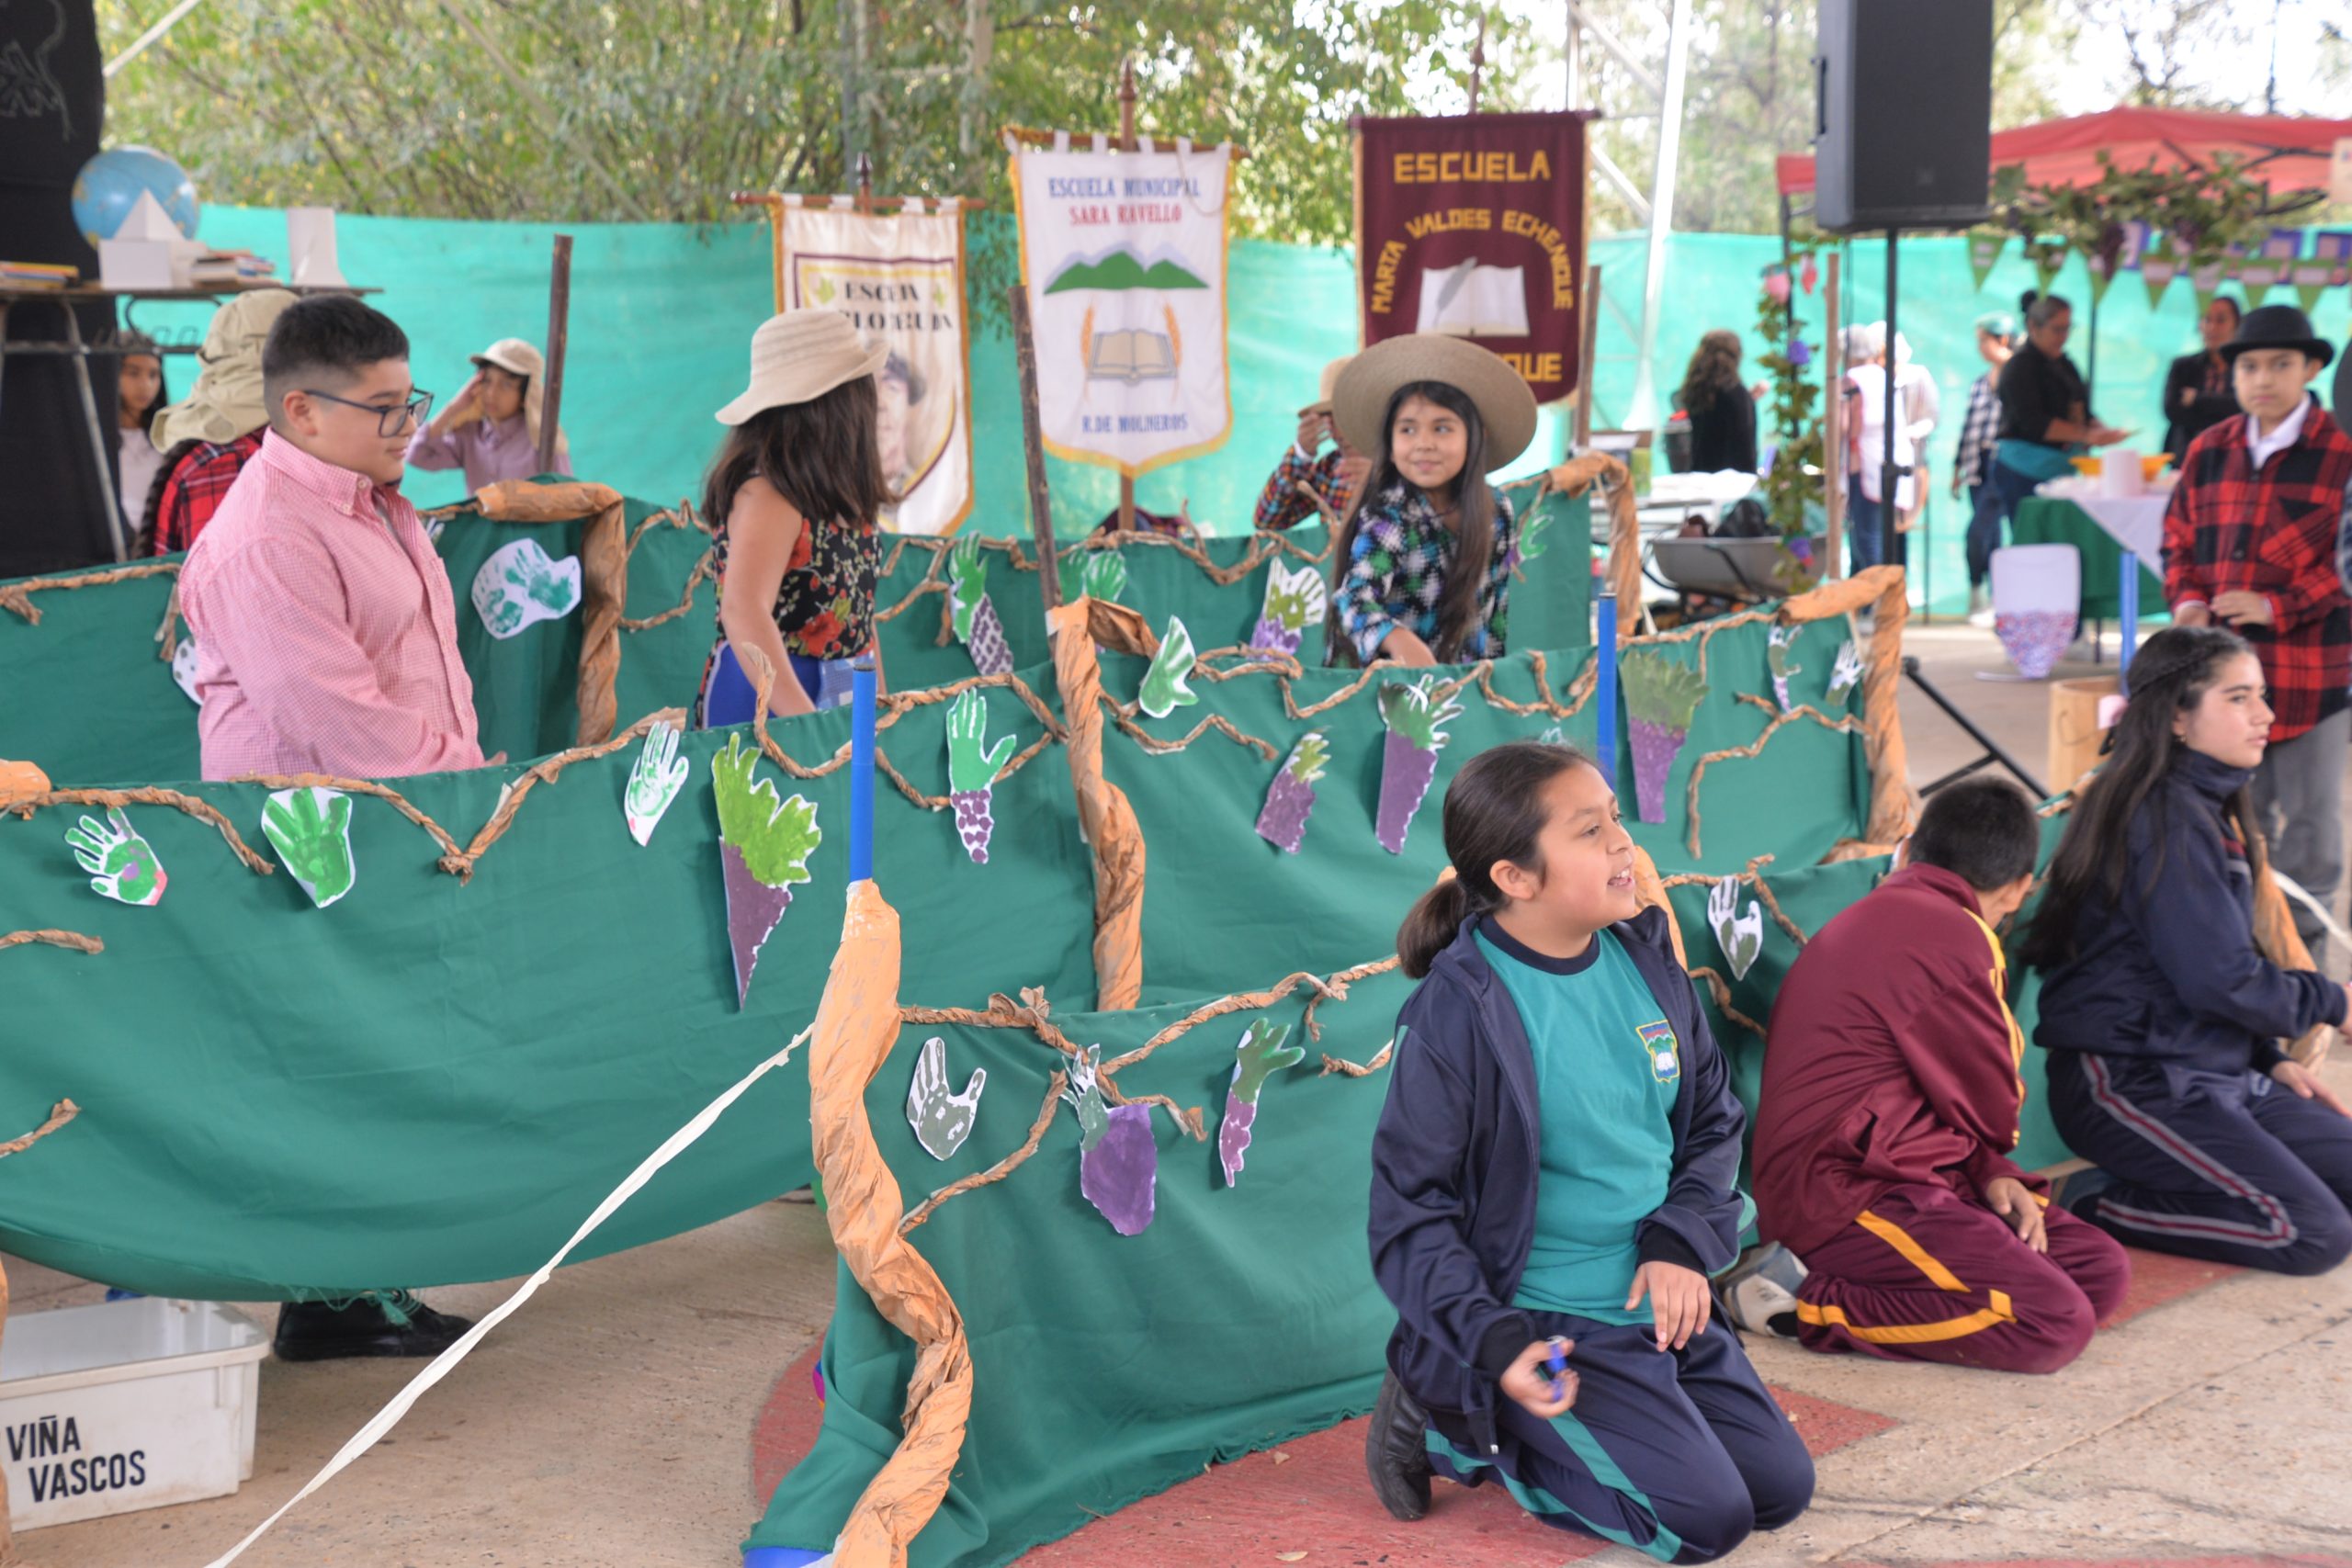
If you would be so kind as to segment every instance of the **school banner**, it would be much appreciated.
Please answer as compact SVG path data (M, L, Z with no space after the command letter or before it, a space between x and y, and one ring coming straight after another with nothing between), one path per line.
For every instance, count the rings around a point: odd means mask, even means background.
M1433 332L1469 337L1503 357L1529 381L1539 402L1554 401L1574 391L1580 363L1579 329L1585 265L1586 118L1580 113L1551 112L1356 120L1356 220L1363 338L1366 345L1400 334Z
M1022 266L1035 346L1044 446L1057 456L1135 475L1220 447L1230 432L1231 414L1227 353L1227 198L1230 148L1199 149L1181 141L1166 151L1147 142L1139 152L1014 146L1012 171L1018 209Z
M883 513L883 525L908 534L938 535L955 531L967 516L973 505L973 463L969 400L968 337L964 292L962 213L953 202L928 209L913 202L899 215L862 214L850 206L808 206L787 197L779 221L779 296L784 309L822 308L841 312L867 337L888 343L892 355L877 378L882 466L899 503Z

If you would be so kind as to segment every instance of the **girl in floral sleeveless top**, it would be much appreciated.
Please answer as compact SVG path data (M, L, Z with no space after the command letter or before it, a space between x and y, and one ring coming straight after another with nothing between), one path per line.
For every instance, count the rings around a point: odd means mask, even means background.
M778 674L768 699L771 715L790 717L849 701L849 660L870 650L877 654L873 607L880 559L876 517L890 497L880 462L875 376L887 360L887 348L866 346L846 318L827 310L785 311L763 323L752 336L750 388L716 415L732 429L707 479L704 510L715 525L718 584L718 637L706 665L697 705L697 723L709 728L750 721L757 704L752 674L762 660Z

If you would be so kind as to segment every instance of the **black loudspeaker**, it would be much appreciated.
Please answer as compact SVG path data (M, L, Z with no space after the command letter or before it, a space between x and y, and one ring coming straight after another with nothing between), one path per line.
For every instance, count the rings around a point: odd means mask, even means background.
M1964 227L1982 220L1988 213L1993 0L1819 0L1815 223L1826 231Z
M2352 430L2352 341L2348 341L2339 352L2333 382L2330 407L2339 426Z
M91 0L0 0L0 254L13 260L76 265L94 277L98 259L71 214L71 188L77 172L100 148L105 94L97 26ZM52 354L10 354L0 376L0 578L112 559L115 478L110 461L103 472L96 460L71 358ZM14 340L62 341L67 335L62 302L37 299L9 309L4 331ZM91 360L96 399L110 439L117 360ZM109 302L74 307L85 341L103 338L114 332L115 307Z

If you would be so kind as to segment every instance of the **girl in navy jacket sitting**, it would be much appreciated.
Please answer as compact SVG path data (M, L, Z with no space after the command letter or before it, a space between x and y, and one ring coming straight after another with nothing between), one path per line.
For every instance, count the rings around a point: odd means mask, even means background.
M2316 1076L2284 1055L2279 1042L2346 1019L2347 990L2316 973L2280 969L2257 952L2252 924L2254 881L2266 858L2247 792L2272 724L2259 661L2245 640L2219 627L2171 627L2150 638L2129 666L2130 700L2113 735L2111 759L2076 799L2020 959L2045 973L2035 1040L2049 1052L2051 1110L2061 1135L2097 1168L2068 1180L2059 1197L2068 1209L2131 1245L2293 1275L2323 1272L2352 1250L2352 1112Z
M1525 741L1488 750L1464 766L1446 794L1443 835L1455 874L1419 900L1398 934L1403 968L1422 982L1399 1014L1390 1090L1374 1142L1369 1237L1375 1277L1399 1313L1366 1455L1376 1494L1397 1518L1426 1512L1432 1473L1472 1485L1497 1479L1537 1517L1681 1563L1706 1562L1804 1511L1815 1483L1811 1458L1712 1306L1709 1277L1731 1265L1750 1207L1736 1187L1745 1115L1671 942L1666 912L1642 907L1634 887L1634 851L1608 781L1573 750Z

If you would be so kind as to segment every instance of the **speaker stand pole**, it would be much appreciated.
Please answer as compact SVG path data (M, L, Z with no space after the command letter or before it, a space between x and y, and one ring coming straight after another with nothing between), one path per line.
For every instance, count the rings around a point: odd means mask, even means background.
M1879 525L1879 560L1883 564L1898 564L1896 547L1900 536L1894 525L1899 505L1899 480L1903 471L1896 464L1895 430L1901 412L1896 379L1898 372L1897 333L1898 256L1897 231L1891 227L1886 233L1885 333L1883 354L1883 414L1882 478Z

